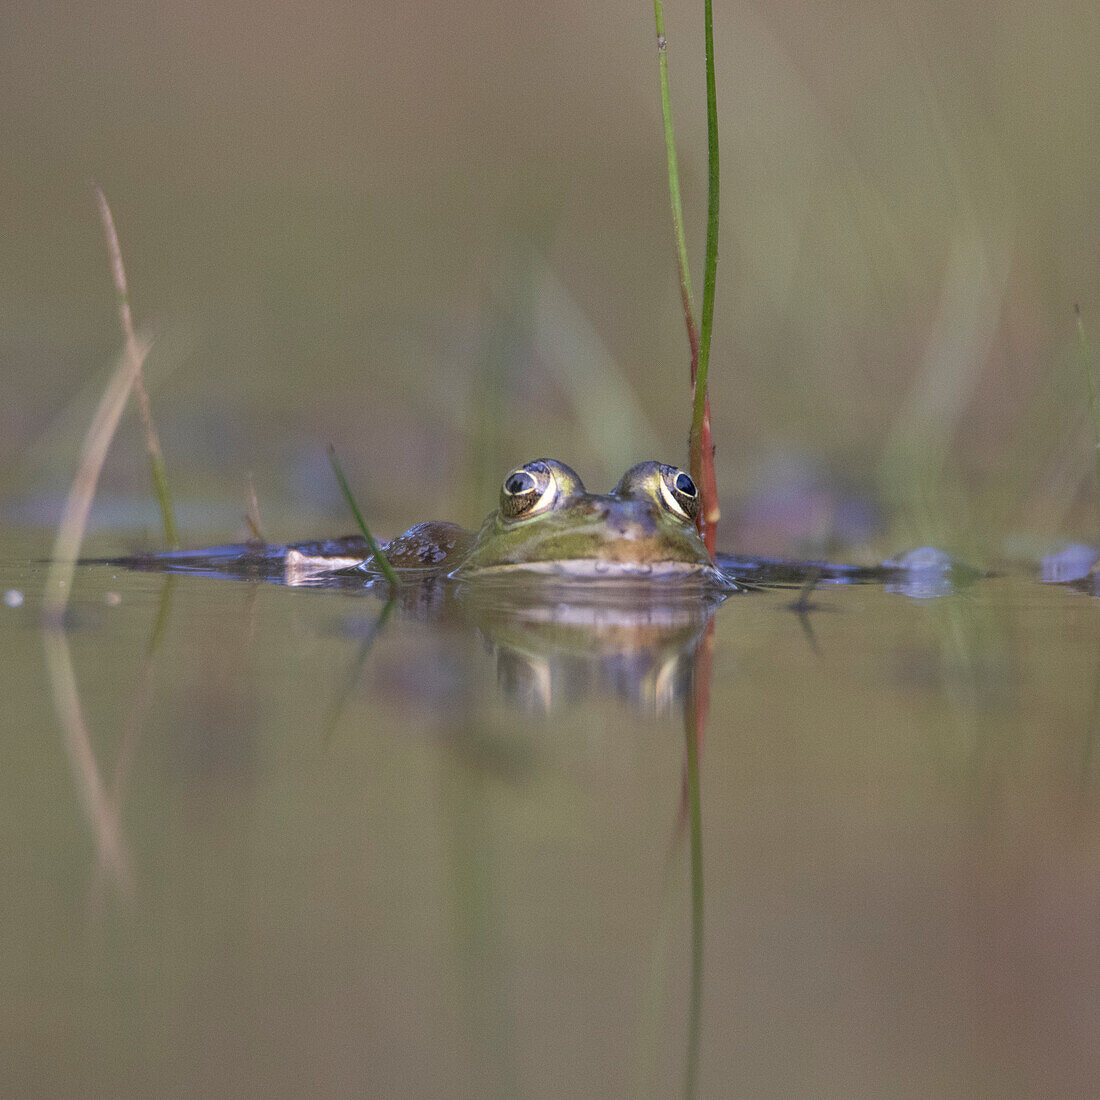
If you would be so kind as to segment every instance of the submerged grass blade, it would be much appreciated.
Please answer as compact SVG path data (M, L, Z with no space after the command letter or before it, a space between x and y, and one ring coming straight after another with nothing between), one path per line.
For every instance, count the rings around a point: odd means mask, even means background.
M385 627L396 604L396 598L392 593L362 641L355 659L351 664L340 688L335 694L322 725L322 740L326 748L330 747L341 716L348 700L361 679L364 666L375 643Z
M347 482L339 462L333 445L329 444L327 450L328 458L343 495L375 559L388 582L396 589L401 587L401 582L388 560L369 530Z
M63 742L84 812L95 842L99 865L115 882L125 895L132 896L133 890L130 856L123 832L118 806L111 801L105 788L84 718L66 634L60 625L47 622L42 633L47 670L55 708L64 736Z
M171 550L179 547L179 540L174 515L172 500L159 439L152 416L149 396L144 384L142 369L145 353L139 354L139 344L134 331L125 270L115 224L109 205L101 188L93 183L95 194L105 235L119 307L119 317L125 340L126 351L134 370L133 388L137 397L141 422L150 464L151 479L161 512L166 539Z
M709 711L715 624L713 618L709 623L696 651L691 687L685 700L684 714L686 783L690 839L692 957L685 1068L684 1097L693 1098L698 1092L699 1061L702 1020L704 961L704 881L700 784L700 753Z
M167 632L178 575L166 574L161 590L157 611L140 667L135 678L123 731L122 742L115 763L112 778L107 791L107 805L118 821L122 821L124 800L128 783L144 732L154 693L155 677L159 662L161 647ZM102 858L97 864L90 890L91 896L99 901L103 894L103 872L109 869Z
M701 1031L702 985L704 970L704 895L698 747L695 730L688 728L686 732L687 769L690 817L691 889L691 945L692 953L685 1067L685 1097L690 1099L696 1096L698 1089L698 1073Z
M1093 423L1094 456L1096 479L1094 489L1097 509L1100 514L1100 406L1097 402L1097 388L1093 355L1082 319L1079 305L1074 305L1080 357L1086 380L1089 409Z

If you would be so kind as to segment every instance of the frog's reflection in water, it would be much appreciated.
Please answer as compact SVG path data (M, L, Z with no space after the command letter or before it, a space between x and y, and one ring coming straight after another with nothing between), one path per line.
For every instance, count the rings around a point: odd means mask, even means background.
M384 614L437 627L450 662L464 663L468 647L462 637L476 637L495 661L497 686L504 701L527 713L548 714L561 707L606 696L620 700L636 712L660 717L680 713L690 686L699 640L726 595L705 586L681 582L675 585L536 581L517 588L514 581L504 584L452 585L435 580L404 585ZM401 678L406 693L423 696L425 702L439 702L438 680L454 680L443 674ZM381 616L355 626L355 633L373 644Z
M527 711L542 713L592 697L613 696L637 712L664 717L680 712L690 685L700 637L722 601L704 592L634 592L573 594L557 591L523 603L487 603L482 597L469 602L466 613L491 646L497 662L497 679L501 693L509 702Z

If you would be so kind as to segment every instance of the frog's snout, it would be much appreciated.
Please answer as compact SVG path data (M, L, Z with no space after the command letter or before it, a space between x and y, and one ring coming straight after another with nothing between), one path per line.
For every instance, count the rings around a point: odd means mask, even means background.
M644 502L620 502L606 505L603 518L607 533L613 540L636 541L653 537L658 531L657 517L655 508Z

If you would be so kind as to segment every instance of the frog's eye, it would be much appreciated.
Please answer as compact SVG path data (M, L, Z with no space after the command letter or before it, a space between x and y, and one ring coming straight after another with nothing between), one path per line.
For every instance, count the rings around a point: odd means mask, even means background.
M505 493L512 497L521 496L534 490L537 486L537 482L533 474L529 470L521 469L512 473L505 482L504 487Z
M684 471L672 466L662 465L660 469L660 480L659 484L661 497L664 503L673 514L693 522L698 516L700 504L698 490L692 478Z
M673 483L674 488L677 492L694 499L697 495L697 491L694 481L685 473L680 471L677 475Z
M651 460L636 464L625 473L613 493L625 499L645 499L660 505L677 520L695 523L700 511L700 500L698 488L692 478L684 471L676 467Z
M501 490L500 509L505 519L516 519L541 513L552 507L558 494L558 488L552 471L546 462L534 461L512 471L506 477Z
M584 494L585 488L576 472L563 463L552 459L540 459L516 468L507 475L502 486L500 498L500 513L505 520L525 519L559 507Z

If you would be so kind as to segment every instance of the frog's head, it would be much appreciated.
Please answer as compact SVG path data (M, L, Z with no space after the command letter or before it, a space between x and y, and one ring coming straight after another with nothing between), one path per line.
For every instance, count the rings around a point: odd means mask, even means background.
M499 508L485 520L473 547L456 572L463 576L477 573L522 570L568 577L694 577L722 583L720 576L694 526L700 505L698 490L689 475L678 468L651 461L632 466L609 494L588 493L579 477L569 466L551 459L539 459L512 470L503 481Z

